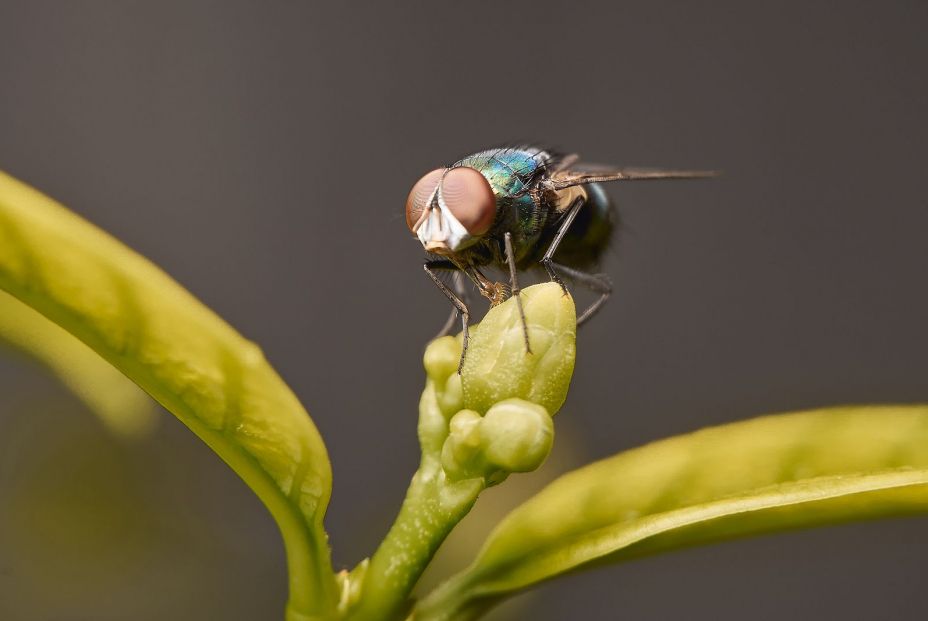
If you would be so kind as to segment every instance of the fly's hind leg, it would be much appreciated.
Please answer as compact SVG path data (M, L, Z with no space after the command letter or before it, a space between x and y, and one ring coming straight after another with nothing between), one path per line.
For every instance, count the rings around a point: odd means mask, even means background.
M551 266L559 272L579 283L585 286L594 293L598 293L600 297L589 306L577 319L578 327L587 321L600 309L610 296L612 292L612 284L605 274L592 274L552 262Z
M450 289L438 277L435 270L440 269L458 269L454 264L448 261L438 260L426 261L423 266L424 270L434 283L453 305L456 313L460 315L462 320L462 352L458 367L457 373L460 374L462 369L469 341L468 322L469 324L469 310L465 303Z
M510 286L511 294L515 299L521 321L525 343L526 351L529 355L532 353L529 341L529 337L526 319L520 294L520 289L517 278L515 261L510 232L506 232L504 240L505 244L506 257L510 273Z

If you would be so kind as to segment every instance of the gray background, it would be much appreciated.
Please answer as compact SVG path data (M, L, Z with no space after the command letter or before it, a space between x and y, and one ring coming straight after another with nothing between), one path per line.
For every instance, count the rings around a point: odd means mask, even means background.
M618 291L602 315L579 335L579 358L570 398L558 421L564 468L677 432L774 411L840 403L926 400L926 204L928 9L923 2L806 2L464 3L20 2L0 2L0 168L34 184L155 261L264 349L309 409L328 444L336 478L328 522L337 565L350 566L372 550L389 524L416 463L415 408L422 382L421 347L446 318L446 302L420 271L422 252L403 225L403 202L412 183L424 172L481 148L518 139L539 140L608 164L719 167L726 175L711 182L612 185L626 227L604 265ZM276 619L286 596L282 549L273 522L250 492L179 423L165 414L155 435L131 446L114 439L34 362L5 354L0 360L0 505L23 511L19 520L0 519L0 616L4 619ZM928 617L924 586L928 519L918 518L810 531L695 549L575 576L549 584L514 612L535 619L920 619Z

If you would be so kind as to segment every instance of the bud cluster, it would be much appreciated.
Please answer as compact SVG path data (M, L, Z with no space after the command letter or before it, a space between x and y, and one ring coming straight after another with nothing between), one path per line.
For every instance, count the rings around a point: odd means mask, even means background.
M419 434L424 454L438 460L448 481L482 478L487 486L499 483L510 473L532 471L542 464L550 451L554 434L552 417L564 402L573 369L575 353L575 312L572 300L554 283L527 288L522 293L532 353L527 353L518 309L511 300L491 310L481 324L471 328L471 338L461 374L457 373L461 350L461 337L443 337L432 342L425 352L424 361L428 382L420 404Z

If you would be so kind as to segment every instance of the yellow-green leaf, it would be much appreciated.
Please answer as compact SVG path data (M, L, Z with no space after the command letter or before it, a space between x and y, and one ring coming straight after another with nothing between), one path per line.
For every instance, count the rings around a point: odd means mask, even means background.
M650 444L600 461L561 477L516 510L495 529L472 565L430 596L421 607L416 619L472 618L501 597L560 574L589 565L606 563L716 540L815 525L928 511L928 406L859 406L827 409L765 417L707 429Z
M269 509L283 533L290 573L289 617L294 620L327 614L335 608L336 590L322 521L331 491L331 471L323 441L299 401L265 359L260 349L233 329L155 265L56 202L11 177L0 172L0 287L74 335L139 385L192 430L244 479Z
M0 291L0 339L40 361L99 418L106 428L122 436L137 437L145 435L157 421L154 403L138 386L75 337L7 293Z

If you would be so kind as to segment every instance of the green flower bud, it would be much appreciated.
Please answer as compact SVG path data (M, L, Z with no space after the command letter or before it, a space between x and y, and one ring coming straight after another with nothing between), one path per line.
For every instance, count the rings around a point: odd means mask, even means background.
M457 373L462 348L460 336L456 337L447 336L432 341L427 347L424 355L423 362L428 378L434 383L436 401L445 418L449 418L463 406L461 378Z
M482 454L483 450L483 439L480 429L483 420L479 413L472 410L461 410L450 420L448 437L444 444L441 456L442 466L448 476L453 480L483 476L486 468L485 461Z
M573 301L556 283L547 283L523 289L521 296L529 334L530 354L526 350L521 319L515 299L511 298L502 304L490 310L482 322L473 328L462 371L463 407L486 413L496 402L515 397L541 405L553 416L565 401L573 370L576 350L576 316Z
M509 473L535 470L544 460L551 448L553 429L550 417L564 403L573 370L575 353L576 319L573 301L556 283L528 287L521 294L532 353L526 351L522 324L516 300L510 299L489 311L481 324L471 327L471 337L461 376L457 373L462 343L461 336L436 339L425 349L424 364L428 379L420 404L419 438L424 454L438 459L450 480L484 478L487 484L498 483Z
M461 350L460 338L452 336L446 336L431 341L426 348L423 358L424 367L429 378L442 386L452 374L456 373L459 362Z
M552 447L554 432L552 419L545 407L515 398L502 401L490 408L484 417L480 426L480 433L484 441L483 455L489 464L507 472L529 472L538 468L547 457Z
M450 376L442 389L437 391L437 402L444 416L447 418L451 416L463 407L463 393L461 376L455 372Z
M553 422L544 407L514 397L496 404L482 417L474 410L461 410L450 421L448 437L444 444L441 455L442 467L449 478L454 481L468 478L485 477L489 485L498 482L511 472L528 472L536 469L543 463L550 451L553 441Z

